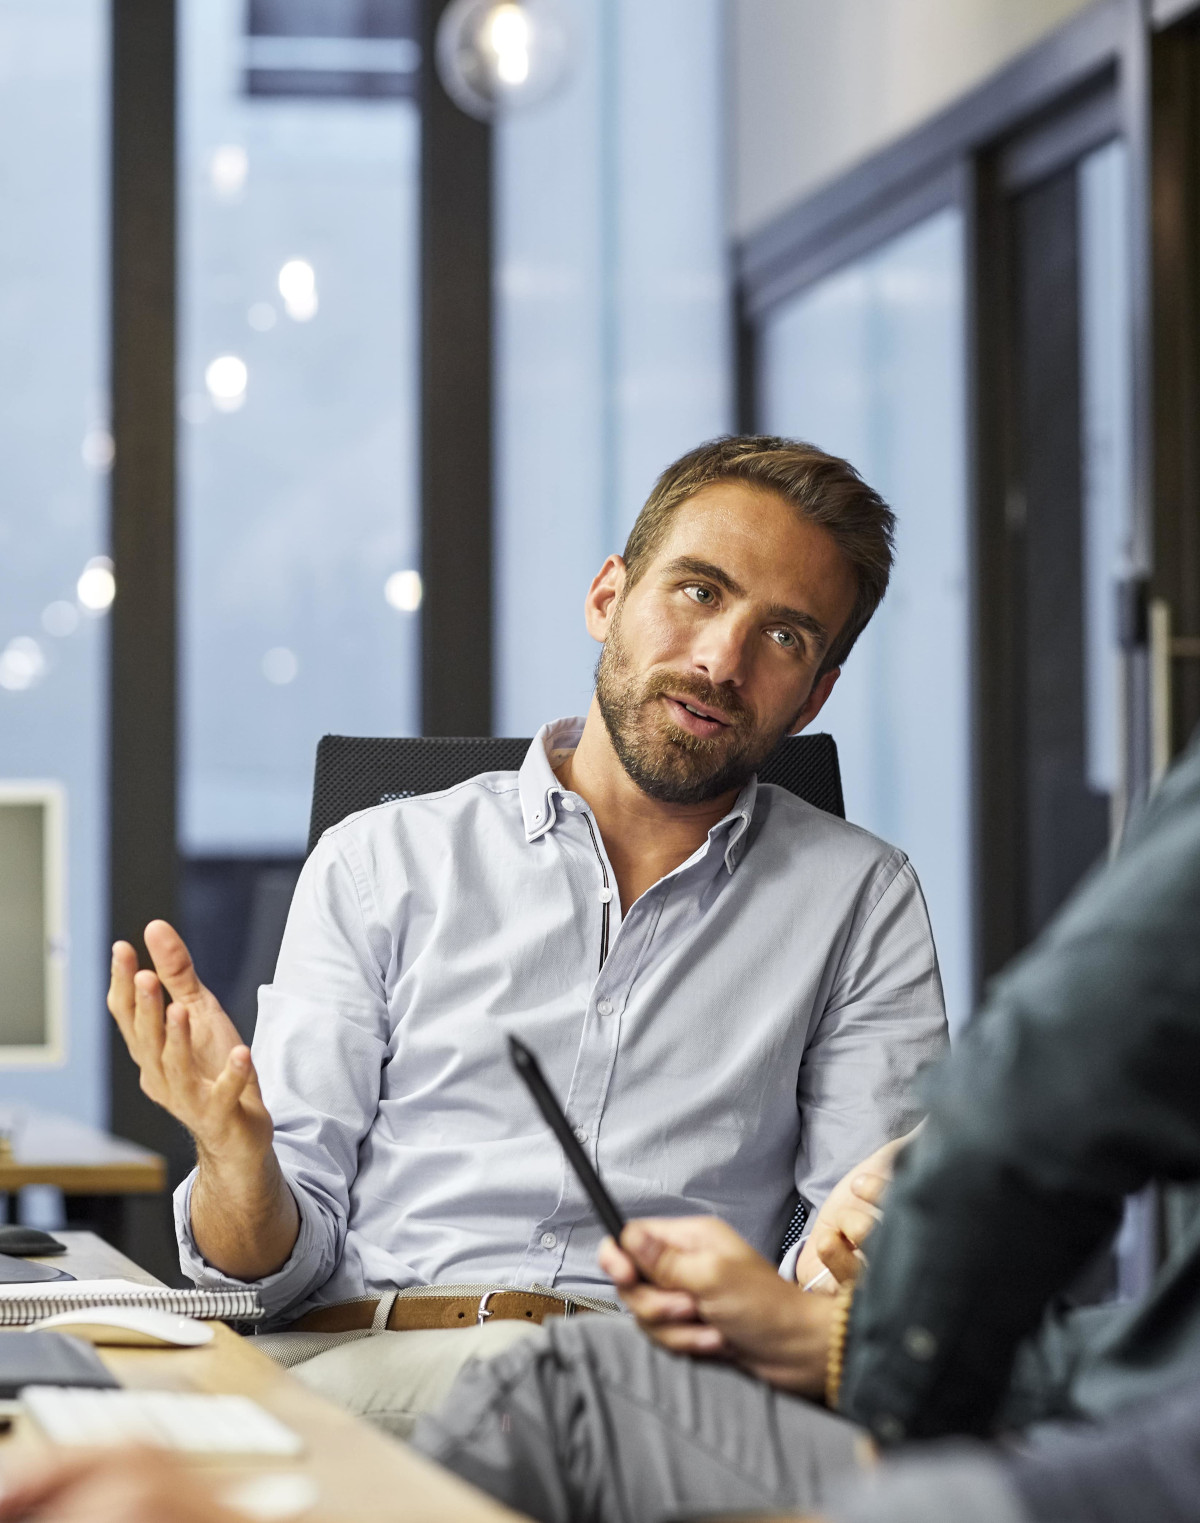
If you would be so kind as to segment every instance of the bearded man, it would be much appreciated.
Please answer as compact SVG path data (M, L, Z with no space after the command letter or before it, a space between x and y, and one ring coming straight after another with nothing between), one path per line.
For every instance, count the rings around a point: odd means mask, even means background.
M945 1020L935 953L918 881L903 853L754 776L779 741L815 719L888 584L894 515L848 464L803 443L746 436L703 444L664 471L634 527L623 556L609 556L586 594L586 627L603 646L589 715L544 725L519 772L486 774L438 794L381 804L327 830L300 876L273 984L261 990L253 1057L195 972L180 937L161 920L144 932L155 970L140 970L129 943L114 947L109 1005L141 1070L143 1088L192 1132L199 1166L175 1196L182 1269L201 1286L257 1285L274 1329L260 1343L322 1392L400 1435L442 1396L466 1359L500 1351L548 1315L615 1309L612 1287L595 1265L603 1229L509 1067L505 1036L514 1031L536 1050L584 1145L631 1216L718 1215L773 1258L798 1197L817 1207L847 1168L917 1122L913 1078L945 1045ZM818 1266L806 1246L785 1256L780 1272L805 1278Z

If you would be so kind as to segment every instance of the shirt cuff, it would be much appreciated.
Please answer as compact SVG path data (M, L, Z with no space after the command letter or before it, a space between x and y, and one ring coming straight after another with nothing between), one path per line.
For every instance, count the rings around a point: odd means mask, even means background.
M930 1523L930 1519L953 1519L957 1523L1031 1523L1016 1491L1010 1487L1001 1465L984 1450L950 1449L937 1458L890 1461L857 1478L848 1488L837 1493L819 1509L831 1523Z
M790 1246L780 1261L779 1273L782 1278L794 1282L796 1278L796 1270L799 1256L807 1240L807 1234Z
M182 1273L202 1289L224 1290L257 1289L265 1315L265 1325L302 1301L312 1289L327 1278L333 1267L328 1251L328 1228L318 1208L303 1191L291 1187L300 1217L299 1233L291 1254L278 1270L260 1280L242 1281L226 1275L203 1258L197 1246L191 1229L190 1204L197 1174L194 1169L175 1191L173 1199L176 1231Z

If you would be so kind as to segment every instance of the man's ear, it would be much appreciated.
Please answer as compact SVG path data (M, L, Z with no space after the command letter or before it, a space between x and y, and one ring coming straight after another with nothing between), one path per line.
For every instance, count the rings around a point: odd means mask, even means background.
M828 699L841 673L841 667L826 672L815 682L807 700L789 729L789 734L797 734L805 728L816 718Z
M610 555L591 584L585 600L585 624L591 636L601 644L605 641L610 630L613 614L627 579L626 564L620 555Z

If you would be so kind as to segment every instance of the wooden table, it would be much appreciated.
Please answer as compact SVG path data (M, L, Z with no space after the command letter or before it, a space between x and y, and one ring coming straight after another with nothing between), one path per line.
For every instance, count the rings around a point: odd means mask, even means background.
M167 1188L166 1161L160 1155L71 1118L25 1106L4 1105L0 1107L0 1194L11 1194L28 1185L51 1185L73 1201L67 1219L83 1220L96 1227L109 1240L126 1241L125 1198L137 1195L161 1195Z
M221 1489L253 1473L299 1471L309 1476L317 1491L316 1507L303 1517L341 1523L513 1523L518 1516L365 1423L320 1398L223 1324L216 1323L214 1342L202 1348L161 1350L102 1347L98 1352L123 1385L133 1388L241 1394L251 1397L301 1436L306 1450L295 1460L196 1461ZM154 1285L159 1282L90 1232L55 1233L68 1244L68 1254L41 1261L63 1267L80 1279L121 1278ZM46 1441L27 1419L18 1417L4 1447L44 1447Z

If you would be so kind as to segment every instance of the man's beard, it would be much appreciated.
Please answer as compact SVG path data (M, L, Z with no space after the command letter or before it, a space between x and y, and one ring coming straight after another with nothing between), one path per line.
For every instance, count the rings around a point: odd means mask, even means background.
M598 662L595 677L597 702L614 749L629 778L647 795L666 804L701 804L744 786L779 743L791 724L766 731L755 727L749 710L734 691L717 687L694 674L653 672L639 686L632 675L628 655L620 635L619 608ZM712 737L697 737L671 721L659 700L667 695L690 700L719 712L729 723Z

